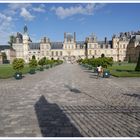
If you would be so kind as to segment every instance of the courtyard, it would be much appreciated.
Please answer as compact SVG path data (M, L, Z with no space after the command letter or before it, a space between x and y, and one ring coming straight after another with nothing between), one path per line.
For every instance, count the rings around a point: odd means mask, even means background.
M15 80L14 78L4 79L0 79L0 136L3 137L63 137L131 137L140 137L140 78L118 78L114 77L106 78L102 78L96 79L96 74L91 71L86 69L82 67L77 64L66 64L66 63L53 68L42 72L38 72L34 75L26 74L22 80Z

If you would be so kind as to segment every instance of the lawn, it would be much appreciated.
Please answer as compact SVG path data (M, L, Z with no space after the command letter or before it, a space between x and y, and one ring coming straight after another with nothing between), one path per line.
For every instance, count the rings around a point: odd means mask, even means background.
M15 70L13 70L12 65L8 64L0 64L0 79L4 79L9 78L13 76L15 72ZM24 74L29 72L29 66L27 65L25 65L24 69L22 71L23 75Z
M123 63L120 65L116 63L113 65L113 66L108 68L110 71L111 75L118 77L140 77L140 72L137 72L135 71L136 63Z

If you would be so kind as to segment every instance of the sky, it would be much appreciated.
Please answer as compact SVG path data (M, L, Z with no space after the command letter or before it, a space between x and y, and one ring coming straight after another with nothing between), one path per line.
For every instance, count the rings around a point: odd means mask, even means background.
M41 38L46 36L52 41L64 41L64 32L69 32L71 33L76 32L76 41L84 41L86 37L93 33L97 36L98 40L101 41L106 37L110 40L113 34L117 34L121 32L136 31L140 30L140 3L83 3L0 3L0 44L7 44L10 35L15 34L19 32L23 33L23 28L26 23L28 29L28 33L30 37L33 42L40 42Z

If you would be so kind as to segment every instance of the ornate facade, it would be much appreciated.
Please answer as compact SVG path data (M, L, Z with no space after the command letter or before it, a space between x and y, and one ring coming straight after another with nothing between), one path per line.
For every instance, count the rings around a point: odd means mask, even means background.
M112 40L108 41L106 37L103 41L98 41L97 37L93 34L92 34L83 41L76 41L76 33L73 34L69 33L64 33L64 41L62 42L54 42L50 41L50 39L46 37L42 38L40 42L34 43L31 40L28 34L28 30L26 25L24 28L24 32L23 34L19 33L17 33L15 42L12 46L16 53L16 57L19 58L23 58L27 64L34 54L37 60L38 60L43 57L45 57L49 59L60 59L66 61L74 61L80 58L85 58L86 56L89 58L96 57L94 58L100 57L102 53L103 54L107 57L112 57L114 61L127 61L131 57L132 61L136 61L138 57L138 53L140 52L140 35L137 33L133 33L125 32L127 33L122 33L121 32L119 36L113 35Z

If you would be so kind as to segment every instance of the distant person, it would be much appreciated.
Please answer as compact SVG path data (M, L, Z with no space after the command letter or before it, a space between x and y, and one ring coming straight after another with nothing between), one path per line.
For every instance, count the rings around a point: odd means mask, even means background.
M100 75L101 78L102 72L103 70L101 65L98 65L97 70L97 79L98 79Z

